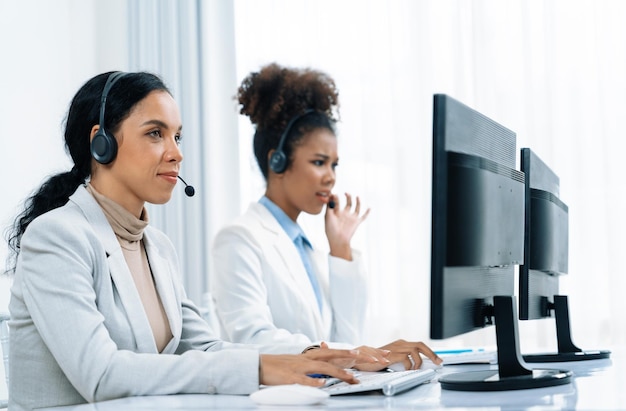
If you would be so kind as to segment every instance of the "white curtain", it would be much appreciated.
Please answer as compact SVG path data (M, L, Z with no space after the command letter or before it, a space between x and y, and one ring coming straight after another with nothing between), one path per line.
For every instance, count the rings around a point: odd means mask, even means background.
M620 171L625 146L620 131L621 120L626 112L626 51L622 39L626 38L626 3L621 1L431 0L235 0L237 79L271 61L298 67L309 66L327 71L337 82L342 106L339 139L338 194L347 191L360 196L373 212L357 234L356 243L368 256L371 295L369 343L374 344L397 338L428 340L429 314L432 103L433 93L446 93L517 132L517 147L531 147L561 178L561 197L570 207L570 235L569 274L561 279L561 292L570 296L570 313L574 341L583 348L604 348L626 342L626 328L624 324L626 277L621 269L622 233L626 229L625 204ZM264 186L251 153L252 130L246 119L240 119L241 158L242 204L256 200ZM520 323L522 348L556 345L553 320ZM459 344L485 345L496 344L492 328L438 343L434 345ZM306 229L323 242L322 219L305 219Z
M164 206L149 206L149 214L152 223L166 232L174 243L179 255L187 293L196 303L204 305L211 303L205 296L208 289L209 252L208 247L210 239L224 222L236 216L239 203L239 191L231 189L238 185L238 166L229 160L238 158L237 129L236 114L230 103L235 88L233 7L231 2L189 0L128 1L129 58L131 71L146 70L160 74L171 89L180 107L183 123L183 138L181 146L184 157L180 175L189 184L195 187L196 194L190 198L185 196L182 184L168 204Z

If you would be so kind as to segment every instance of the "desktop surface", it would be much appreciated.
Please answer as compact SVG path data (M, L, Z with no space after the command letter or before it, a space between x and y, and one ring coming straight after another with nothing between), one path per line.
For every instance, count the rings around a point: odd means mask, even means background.
M366 394L354 394L343 396L332 396L322 405L287 407L289 409L309 409L313 410L340 409L379 410L402 409L422 409L426 410L453 409L457 410L479 408L527 410L545 409L556 410L609 410L626 409L626 348L612 350L612 358L571 363L532 364L530 367L570 369L573 373L572 383L560 386L522 390L491 392L469 392L442 390L440 384L435 381L421 385L407 392L389 397L378 393ZM133 397L82 405L48 408L57 411L120 411L144 409L148 410L244 410L257 409L266 411L279 410L286 411L285 406L258 406L247 396L209 395L194 394L161 396ZM440 375L465 371L494 369L498 365L480 364L471 365L449 365L436 372Z

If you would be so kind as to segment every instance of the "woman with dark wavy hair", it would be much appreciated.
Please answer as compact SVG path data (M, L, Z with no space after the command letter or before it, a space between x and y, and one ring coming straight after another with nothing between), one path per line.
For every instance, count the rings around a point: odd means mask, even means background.
M182 125L177 105L162 80L153 74L112 72L97 75L85 83L73 98L66 121L65 144L74 164L70 171L52 176L28 200L9 237L14 259L14 276L10 304L10 409L15 411L104 400L127 396L185 393L247 394L264 385L298 383L319 386L323 381L309 377L311 373L328 374L350 382L356 379L342 367L357 362L366 363L383 359L383 353L370 351L367 355L347 350L313 350L301 355L299 346L263 347L233 344L220 341L185 294L175 251L167 236L149 225L145 203L164 204L171 198L183 157L180 148ZM259 354L267 351L295 353L291 355Z

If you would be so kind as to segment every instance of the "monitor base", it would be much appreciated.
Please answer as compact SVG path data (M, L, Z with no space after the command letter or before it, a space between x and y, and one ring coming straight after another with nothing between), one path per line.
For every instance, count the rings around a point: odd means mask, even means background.
M581 361L603 359L610 358L611 351L607 350L590 350L584 351L573 352L551 353L522 354L522 356L524 361L530 363L560 362Z
M438 379L443 389L462 391L499 391L529 389L564 385L570 383L573 373L567 370L553 369L530 369L523 360L519 350L519 341L517 323L516 298L512 296L493 296L493 316L495 324L498 355L498 368L488 370L463 372L444 375Z
M568 384L571 382L572 372L567 370L545 369L533 369L531 374L500 378L498 370L472 371L451 374L443 376L438 379L443 389L461 391L498 391L528 389L548 387Z
M573 343L571 333L570 325L568 297L564 295L554 295L554 302L551 307L555 312L556 331L558 352L548 353L526 354L522 355L524 361L531 363L562 362L592 360L609 358L611 353L609 350L582 350Z

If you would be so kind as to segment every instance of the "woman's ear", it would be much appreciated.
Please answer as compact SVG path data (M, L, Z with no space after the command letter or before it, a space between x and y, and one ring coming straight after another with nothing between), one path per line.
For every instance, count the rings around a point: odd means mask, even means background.
M93 139L98 130L99 130L100 126L98 125L94 125L91 130L90 135L90 144Z

